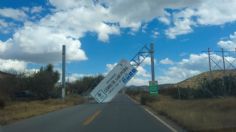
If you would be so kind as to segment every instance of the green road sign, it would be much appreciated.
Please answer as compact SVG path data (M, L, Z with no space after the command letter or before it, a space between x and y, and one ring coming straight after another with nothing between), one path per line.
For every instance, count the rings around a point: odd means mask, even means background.
M157 81L149 81L149 91L150 95L158 95L158 85Z

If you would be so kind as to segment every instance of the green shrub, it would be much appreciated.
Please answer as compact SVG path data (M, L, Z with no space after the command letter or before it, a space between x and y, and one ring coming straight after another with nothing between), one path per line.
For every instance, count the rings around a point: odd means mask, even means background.
M140 98L140 104L142 105L146 105L148 101L149 102L152 102L156 100L157 100L156 96L152 96L147 93L146 94L142 94Z
M0 99L0 109L4 109L5 105L6 105L4 100L2 99Z

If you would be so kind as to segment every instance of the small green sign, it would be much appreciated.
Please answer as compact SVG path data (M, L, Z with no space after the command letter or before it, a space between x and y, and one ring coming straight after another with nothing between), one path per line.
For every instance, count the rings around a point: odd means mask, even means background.
M149 91L150 95L158 95L158 85L157 81L149 81Z

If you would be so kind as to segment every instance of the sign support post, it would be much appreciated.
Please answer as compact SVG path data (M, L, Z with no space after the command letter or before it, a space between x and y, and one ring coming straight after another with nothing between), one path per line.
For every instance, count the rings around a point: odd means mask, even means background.
M155 82L155 77L154 62L154 45L152 42L150 45L150 49L151 63L151 75L152 79L149 83L149 91L150 95L158 95L158 84L156 80Z

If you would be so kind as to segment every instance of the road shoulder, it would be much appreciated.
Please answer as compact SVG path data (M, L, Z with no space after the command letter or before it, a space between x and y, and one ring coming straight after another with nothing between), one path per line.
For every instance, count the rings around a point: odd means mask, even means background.
M128 95L125 95L136 104L140 105L144 110L146 112L156 119L164 125L174 132L186 132L186 130L173 121L169 119L164 116L160 115L152 110L150 107L142 105L137 101L133 99L133 98Z

